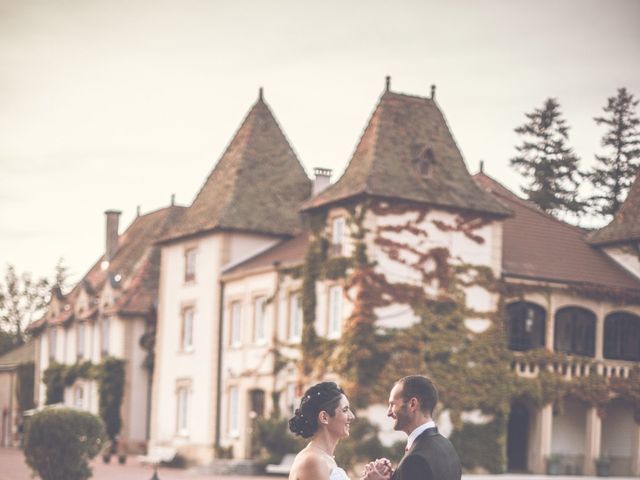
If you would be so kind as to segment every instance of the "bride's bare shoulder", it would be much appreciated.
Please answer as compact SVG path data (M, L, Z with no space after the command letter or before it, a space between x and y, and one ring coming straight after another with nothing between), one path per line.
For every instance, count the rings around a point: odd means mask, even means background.
M314 452L306 449L304 449L296 456L289 476L289 480L316 480L325 478L329 479L330 469L326 461L321 456Z

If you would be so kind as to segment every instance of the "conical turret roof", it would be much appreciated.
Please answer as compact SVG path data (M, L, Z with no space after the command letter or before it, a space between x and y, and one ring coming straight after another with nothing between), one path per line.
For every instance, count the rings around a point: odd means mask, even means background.
M387 90L382 96L371 117L345 173L336 183L305 203L302 209L310 210L361 195L368 195L406 200L437 206L469 210L505 216L510 214L507 209L475 184L466 167L463 159L442 113L433 99L395 93Z
M636 241L640 241L640 173L639 173L629 191L627 197L616 213L612 221L606 226L590 234L588 239L590 244L597 245L623 243Z
M186 211L181 220L162 241L168 241L216 229L222 229L279 235L292 235L300 230L298 207L310 194L312 184L261 94L247 115L224 153L209 176L192 204Z

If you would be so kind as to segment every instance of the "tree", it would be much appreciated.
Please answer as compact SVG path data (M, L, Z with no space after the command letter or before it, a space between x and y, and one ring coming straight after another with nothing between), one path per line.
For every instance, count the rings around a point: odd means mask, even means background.
M560 107L556 99L548 98L541 109L535 109L533 113L525 113L528 122L516 128L515 132L524 137L521 145L515 147L519 154L510 160L511 165L523 175L528 182L528 186L522 189L529 199L546 212L556 215L562 213L580 214L584 209L585 204L577 199L577 189L579 184L578 157L567 144L569 127L561 116Z
M595 122L599 125L605 125L608 129L601 139L601 146L605 148L607 153L600 155L595 155L596 163L593 169L588 172L587 177L593 185L595 190L589 199L589 205L595 214L606 216L614 215L622 203L640 168L640 132L638 128L640 121L635 110L639 102L624 88L619 88L616 96L608 98L607 104L603 109L605 116L595 117Z
M55 274L54 281L53 285L60 289L61 293L66 294L68 286L68 276L69 278L68 270L68 266L66 265L63 257L60 257L57 262L55 268Z
M47 304L49 296L49 282L44 278L34 279L30 273L25 272L20 275L17 274L14 266L8 265L5 275L4 282L0 282L0 330L13 338L11 347L24 342L23 327L29 323L35 318L42 313Z

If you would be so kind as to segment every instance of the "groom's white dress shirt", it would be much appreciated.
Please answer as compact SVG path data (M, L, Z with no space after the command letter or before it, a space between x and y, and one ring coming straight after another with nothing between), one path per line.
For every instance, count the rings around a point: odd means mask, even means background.
M408 451L411 447L416 438L426 430L429 428L433 428L436 427L435 422L431 420L415 428L411 433L408 438L406 447L405 451Z

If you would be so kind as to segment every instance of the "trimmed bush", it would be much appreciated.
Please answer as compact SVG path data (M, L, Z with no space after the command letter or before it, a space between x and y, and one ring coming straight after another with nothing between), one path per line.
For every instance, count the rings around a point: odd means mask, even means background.
M90 413L67 408L49 408L37 413L31 417L25 434L24 449L26 462L42 480L85 480L91 478L92 472L88 462L102 450L106 440L104 424L101 419Z

